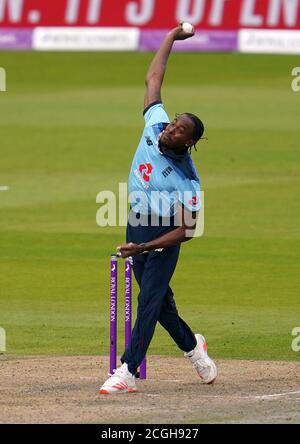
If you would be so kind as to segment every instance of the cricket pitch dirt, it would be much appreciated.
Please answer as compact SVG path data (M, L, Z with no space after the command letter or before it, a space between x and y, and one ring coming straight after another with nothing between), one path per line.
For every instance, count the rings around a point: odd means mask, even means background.
M196 424L209 423L300 423L300 362L233 361L218 360L219 376L214 385L204 386L185 358L153 356L148 357L148 379L144 381L137 381L139 392L135 394L109 395L98 395L98 388L107 377L108 357L81 356L69 357L18 357L9 356L0 358L0 423L114 423L175 424L192 423Z

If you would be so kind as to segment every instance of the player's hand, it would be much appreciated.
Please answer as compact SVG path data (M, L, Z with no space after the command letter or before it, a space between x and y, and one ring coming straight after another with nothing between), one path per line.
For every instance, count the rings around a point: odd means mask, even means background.
M174 35L174 40L184 40L193 37L195 34L195 30L192 31L194 32L188 33L184 31L183 31L182 27L182 23L181 23L177 26L179 27L174 28L172 31Z
M118 255L119 256L123 258L128 258L126 257L134 256L140 254L144 251L144 248L137 244L130 242L117 247Z

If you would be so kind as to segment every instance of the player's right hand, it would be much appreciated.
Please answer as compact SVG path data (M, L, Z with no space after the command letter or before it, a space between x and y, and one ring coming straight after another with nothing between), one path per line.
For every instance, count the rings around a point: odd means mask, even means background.
M174 34L174 40L184 40L193 37L195 34L195 29L192 33L188 33L184 31L183 31L181 22L177 27L172 30L172 31Z

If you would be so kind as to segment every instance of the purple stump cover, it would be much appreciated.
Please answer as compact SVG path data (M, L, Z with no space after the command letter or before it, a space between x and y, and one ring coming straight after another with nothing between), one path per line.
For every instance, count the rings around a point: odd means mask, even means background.
M140 366L140 379L146 379L146 357L145 357L142 362Z
M117 264L117 256L112 254L110 265L110 373L113 374L113 370L117 369L116 368L117 352Z
M126 349L129 344L131 339L132 323L132 281L131 264L129 259L126 259L125 264L125 347Z
M129 344L131 339L132 331L132 271L131 258L127 258L125 262L125 349ZM146 359L145 357L140 366L140 379L146 379Z

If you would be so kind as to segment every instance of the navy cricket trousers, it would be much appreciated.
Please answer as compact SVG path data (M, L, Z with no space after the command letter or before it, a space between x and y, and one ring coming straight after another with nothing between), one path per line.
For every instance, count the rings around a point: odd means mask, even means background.
M133 257L133 268L134 274L140 289L138 297L138 304L136 321L133 329L131 341L120 360L127 363L129 371L134 374L145 356L154 333L155 327L158 321L164 327L181 350L188 352L194 349L196 345L196 340L194 334L186 323L179 316L174 299L172 290L169 285L172 276L175 270L180 250L180 245L167 248L160 252L154 251ZM126 237L127 242L141 243L146 242L159 237L174 228L161 227L141 226L133 227L128 224Z

